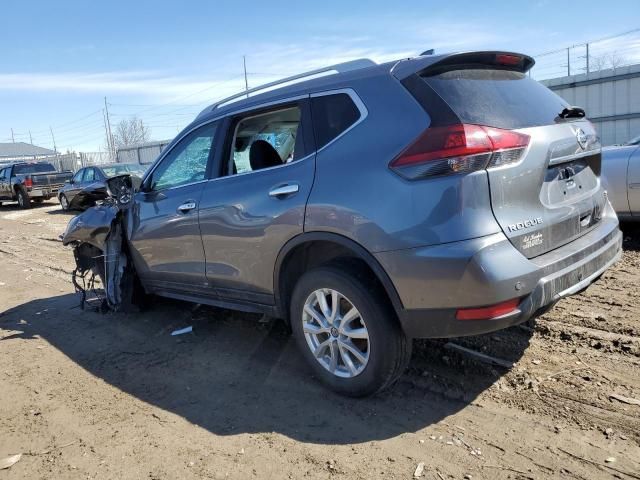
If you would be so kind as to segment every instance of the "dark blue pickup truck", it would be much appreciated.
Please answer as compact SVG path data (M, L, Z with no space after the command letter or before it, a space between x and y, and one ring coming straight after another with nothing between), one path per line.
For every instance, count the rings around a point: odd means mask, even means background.
M0 165L0 205L5 201L17 201L21 208L30 208L32 202L40 203L51 198L57 198L58 191L64 186L66 181L72 178L73 172L58 172L52 164L47 162L36 162L30 163L23 162Z

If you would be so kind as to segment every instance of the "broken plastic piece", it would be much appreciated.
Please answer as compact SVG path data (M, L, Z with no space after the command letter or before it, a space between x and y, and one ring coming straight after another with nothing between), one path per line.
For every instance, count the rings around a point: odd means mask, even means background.
M171 336L175 336L184 334L189 333L190 333L193 331L193 327L191 326L187 327L184 327L186 328L176 330L171 333Z
M23 454L17 454L0 460L0 470L9 468L11 467L21 459L22 455Z

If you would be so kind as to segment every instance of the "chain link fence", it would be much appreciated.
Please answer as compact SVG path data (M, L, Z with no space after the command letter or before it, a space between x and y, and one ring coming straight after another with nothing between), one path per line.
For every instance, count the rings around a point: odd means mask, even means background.
M530 71L530 75L537 80L549 79L586 73L587 74L604 70L617 68L640 63L640 27L620 34L543 53L535 56L536 64Z

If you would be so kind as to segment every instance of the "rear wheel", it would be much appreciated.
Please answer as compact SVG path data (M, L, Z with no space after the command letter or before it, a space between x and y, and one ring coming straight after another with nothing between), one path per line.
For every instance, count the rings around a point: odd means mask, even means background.
M17 198L19 207L23 209L27 209L31 208L31 202L30 198L27 193L23 188L19 188L17 191Z
M357 272L337 266L315 268L309 271L300 278L293 292L291 306L291 328L298 344L309 364L324 383L337 392L351 396L364 396L373 394L389 386L402 374L408 363L411 352L411 343L404 334L381 289L358 278Z
M59 198L59 200L61 207L63 211L68 211L69 209L69 204L66 196L64 195L66 194L61 194Z

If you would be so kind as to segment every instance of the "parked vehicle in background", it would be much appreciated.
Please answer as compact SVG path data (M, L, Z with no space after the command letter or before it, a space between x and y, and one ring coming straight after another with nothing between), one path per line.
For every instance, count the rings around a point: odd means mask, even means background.
M636 221L640 220L640 135L625 144L603 148L602 155L602 180L612 205L618 216L623 220L629 220Z
M59 190L64 186L65 182L73 176L73 172L57 172L55 167L51 163L45 162L31 163L21 162L0 166L0 204L4 201L17 201L21 208L30 208L32 201L39 203L56 197Z
M103 200L107 197L106 180L117 176L128 174L140 178L144 175L145 167L138 164L108 164L104 165L85 167L77 171L73 177L67 183L58 193L58 199L63 210L82 210L94 206L97 201Z
M88 210L71 221L62 242L75 245L75 256L80 277L90 269L103 277L108 305L117 310L138 284L149 294L261 313L286 319L314 374L337 392L356 396L371 394L389 386L404 371L411 354L412 339L480 334L520 323L545 311L561 298L584 289L620 257L622 238L617 219L600 184L601 148L594 129L581 108L573 107L525 74L535 63L529 56L501 51L419 56L379 65L365 59L317 70L234 95L205 109L164 151L145 175L140 189L134 193L121 184L109 187L117 201Z

